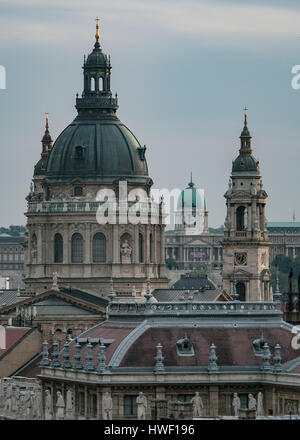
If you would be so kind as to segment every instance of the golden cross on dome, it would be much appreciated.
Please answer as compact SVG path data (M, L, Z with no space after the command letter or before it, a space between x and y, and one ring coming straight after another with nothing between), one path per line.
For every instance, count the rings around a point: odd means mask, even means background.
M100 20L97 16L95 20L96 22L96 33L95 37L98 41L100 36L99 33L99 22Z
M49 113L47 112L45 112L46 116L46 128L48 128L48 117Z
M244 112L245 110L245 121L244 122L246 126L247 124L247 113L248 109L245 105Z

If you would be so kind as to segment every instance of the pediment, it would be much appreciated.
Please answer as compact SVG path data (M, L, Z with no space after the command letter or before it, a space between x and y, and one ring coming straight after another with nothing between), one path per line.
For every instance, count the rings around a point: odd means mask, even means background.
M238 269L233 272L232 273L233 276L245 276L250 277L252 274L246 270L241 268Z
M234 198L243 199L251 199L251 195L248 192L244 191L238 191L233 193L231 199L236 199Z
M207 247L212 246L207 242L202 240L196 239L197 240L192 240L186 243L186 245L191 246L205 246Z
M82 184L84 182L83 179L82 179L78 177L77 177L71 180L72 185L73 184Z
M64 304L62 303L68 304L74 306L78 309L84 309L82 310L92 311L97 314L105 311L102 307L83 300L76 298L57 290L50 289L49 290L30 298L27 298L18 302L5 307L1 308L0 313L7 313L17 308L15 307L24 307L32 305L45 304L47 301L53 304L57 303Z

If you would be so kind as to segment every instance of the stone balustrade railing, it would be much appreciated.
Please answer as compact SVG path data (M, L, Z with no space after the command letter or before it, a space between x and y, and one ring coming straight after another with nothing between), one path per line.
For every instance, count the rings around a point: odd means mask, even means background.
M280 312L280 303L276 302L241 302L237 301L227 302L181 302L167 303L159 302L155 303L151 302L130 302L126 303L116 302L109 303L109 315L118 315L127 314L134 315L138 314L147 315L169 315L181 313L185 315L190 314L195 315L219 315L235 313L241 314L271 314Z
M101 204L100 202L71 202L66 202L28 202L28 213L52 213L77 212L96 212ZM160 215L160 208L158 204L154 203L145 203L139 202L139 210L141 214L146 214L151 213L155 215ZM103 202L107 208L113 211L127 213L128 208L126 206L122 211L122 206L120 203L120 208L117 203L113 203ZM129 208L133 203L128 203Z

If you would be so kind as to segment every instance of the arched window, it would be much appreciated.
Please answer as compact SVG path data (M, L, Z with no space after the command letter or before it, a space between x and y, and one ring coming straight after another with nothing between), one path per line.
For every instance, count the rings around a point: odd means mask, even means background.
M236 291L238 295L238 300L241 301L245 301L246 299L246 291L245 284L242 282L238 282L236 285Z
M37 237L35 233L32 235L31 242L31 251L32 261L36 262L37 258Z
M92 77L91 80L91 89L89 90L94 91L96 90L96 81L94 77Z
M63 261L63 239L61 234L57 233L54 238L54 262L57 263L62 263Z
M236 227L237 231L244 231L245 229L245 207L243 206L239 206L236 211Z
M149 239L149 253L150 263L153 263L153 238L152 234L150 234Z
M101 233L98 233L94 235L93 240L93 262L98 263L102 263L106 261L106 239L105 235Z
M139 233L139 262L142 263L143 261L143 237L141 233Z
M76 233L74 234L73 234L71 242L71 259L72 263L82 263L83 261L83 239L80 233Z

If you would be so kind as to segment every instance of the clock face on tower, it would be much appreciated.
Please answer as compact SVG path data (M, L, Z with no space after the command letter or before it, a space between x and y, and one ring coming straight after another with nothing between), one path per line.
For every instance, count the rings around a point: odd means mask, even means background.
M234 264L237 265L246 265L247 263L247 253L245 252L236 252L234 256Z

